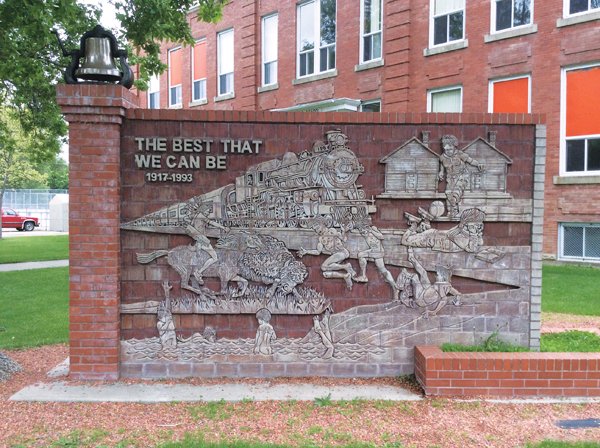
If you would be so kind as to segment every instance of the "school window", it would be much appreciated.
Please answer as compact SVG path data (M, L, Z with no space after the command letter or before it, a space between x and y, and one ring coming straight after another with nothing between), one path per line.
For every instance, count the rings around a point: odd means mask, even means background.
M600 0L565 0L565 8L567 12L568 10L568 15L583 14L600 10Z
M278 41L278 15L275 14L262 19L262 48L263 52L262 57L263 61L262 68L263 86L269 85L277 83L277 63Z
M530 76L521 76L507 79L491 80L489 87L489 105L488 112L493 113L530 113L530 86L531 80Z
M233 29L218 34L218 95L225 95L234 92L234 34Z
M563 259L590 260L600 260L600 224L596 223L591 224L585 223L559 223L559 257Z
M464 18L465 14L464 7L464 0L432 0L431 5L432 10L430 32L430 40L433 46L445 44L450 42L464 39Z
M169 51L169 105L173 106L182 104L182 82L181 59L181 47Z
M563 137L561 141L561 152L563 156L560 170L565 174L597 175L600 170L600 113L597 106L600 102L600 66L590 66L573 69L563 69L563 82L561 120L561 133Z
M298 5L298 53L297 57L298 77L306 76L335 69L336 45L336 0L315 0Z
M362 36L361 43L361 62L367 62L382 58L382 0L363 0L361 3L361 32Z
M160 109L159 94L159 82L157 74L150 77L148 85L148 109Z
M207 99L206 86L206 40L201 40L196 42L192 50L192 101L198 101Z
M361 112L381 112L381 101L379 100L375 100L371 101L366 101L361 104L360 109Z
M496 29L492 30L497 32L531 24L532 22L532 0L492 0L492 26Z
M455 86L440 89L436 89L428 91L427 112L451 113L458 113L462 112L462 86Z

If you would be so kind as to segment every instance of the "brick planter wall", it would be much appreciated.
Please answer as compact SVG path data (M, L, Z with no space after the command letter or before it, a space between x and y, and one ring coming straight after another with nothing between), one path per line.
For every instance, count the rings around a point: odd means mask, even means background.
M436 346L415 346L415 374L427 395L484 395L507 396L600 396L600 353L492 353L470 352L443 352Z

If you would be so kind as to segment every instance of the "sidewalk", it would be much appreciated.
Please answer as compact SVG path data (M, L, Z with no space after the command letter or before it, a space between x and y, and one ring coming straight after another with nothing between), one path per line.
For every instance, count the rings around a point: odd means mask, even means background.
M12 263L0 264L0 272L17 271L21 270L40 269L44 268L65 267L69 267L69 260L68 259L64 260L58 260L46 261L32 262Z
M172 385L150 384L114 384L98 386L86 385L71 385L67 383L52 383L28 386L10 397L10 401L61 402L121 402L154 403L180 401L188 402L205 401L236 401L251 400L255 401L282 400L313 401L317 398L329 397L331 401L359 399L373 400L410 401L423 400L420 396L399 387L385 386L337 386L329 387L310 384L287 385L249 384L228 384L209 386Z
M68 232L64 232L41 230L36 229L31 232L22 231L18 231L12 228L2 228L2 238L9 237L16 237L39 236L43 236L64 235L68 235Z

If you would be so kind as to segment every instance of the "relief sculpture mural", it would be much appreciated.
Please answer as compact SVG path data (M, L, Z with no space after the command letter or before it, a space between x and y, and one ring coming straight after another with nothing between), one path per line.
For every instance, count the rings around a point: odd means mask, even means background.
M205 363L241 359L265 362L394 362L400 346L404 357L411 346L411 337L432 332L468 331L470 325L484 333L489 327L478 328L491 300L524 301L529 280L518 271L526 268L530 255L529 247L485 244L487 224L503 222L531 222L532 199L515 199L507 190L507 174L513 161L496 147L495 134L491 132L487 141L481 137L461 148L455 135L441 136L441 154L430 148L428 131L421 140L413 137L379 161L385 165L385 182L378 197L369 199L360 182L366 169L340 130L326 132L326 141L315 141L311 148L253 165L233 182L121 224L124 231L188 236L188 244L151 251L136 250L134 264L148 266L167 266L179 275L181 295L173 298L167 278L162 279L163 296L140 302L122 304L121 314L156 315L158 337L122 340L126 362L156 361ZM207 325L188 337L178 335L173 315L240 315L255 315L255 336L235 339L224 337ZM382 298L336 309L335 300L319 286L332 281L349 293L360 286L368 294L375 279L389 289ZM272 322L277 315L310 316L313 324L302 338L280 335ZM373 222L381 203L394 204L398 200L409 200L401 209L403 220L391 221L391 226L375 226ZM310 265L318 259L323 283L309 281Z

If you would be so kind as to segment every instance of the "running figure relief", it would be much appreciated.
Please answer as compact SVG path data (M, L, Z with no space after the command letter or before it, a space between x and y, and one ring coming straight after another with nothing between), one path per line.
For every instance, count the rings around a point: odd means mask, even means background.
M392 275L386 267L384 261L385 251L383 245L384 236L376 227L372 225L369 217L368 222L362 222L358 224L358 231L365 241L368 249L358 252L358 259L361 270L361 275L354 280L357 282L369 282L366 273L368 258L372 259L379 272L390 286L392 291L392 301L397 301L398 297L398 287Z
M444 181L444 170L446 174L446 187L445 192L447 199L447 206L448 216L452 218L456 218L460 216L460 212L459 205L461 201L465 190L469 187L470 181L470 174L467 168L467 164L474 166L481 172L485 171L485 165L470 157L462 150L458 150L458 139L453 135L444 135L441 141L442 143L443 153L440 157L440 169L438 175L438 181Z
M321 268L324 278L343 278L348 290L352 290L353 283L352 280L361 281L355 278L356 273L351 264L342 262L350 257L350 253L346 246L348 239L344 226L340 229L332 228L327 228L324 220L317 220L311 227L319 236L318 244L316 249L306 249L302 247L296 253L301 259L305 254L317 256L322 254L331 254L322 264Z

